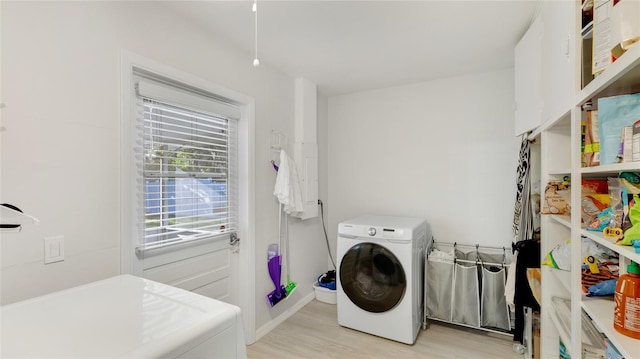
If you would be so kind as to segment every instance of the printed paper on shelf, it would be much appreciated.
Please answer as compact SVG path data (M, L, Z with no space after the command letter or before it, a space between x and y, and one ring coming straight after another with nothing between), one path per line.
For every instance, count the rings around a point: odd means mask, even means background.
M633 124L632 143L632 161L640 161L640 119Z
M592 74L598 74L603 71L611 62L611 56L610 51L612 47L611 38L611 20L612 0L596 0L594 9L593 42L592 67Z
M632 136L633 126L625 126L622 131L621 139L622 155L622 162L632 162Z

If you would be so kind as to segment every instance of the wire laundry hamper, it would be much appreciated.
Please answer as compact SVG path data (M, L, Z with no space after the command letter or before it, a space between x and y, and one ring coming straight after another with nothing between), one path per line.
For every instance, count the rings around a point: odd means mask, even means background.
M427 257L425 267L425 327L427 318L454 324L506 334L510 333L513 327L511 319L512 315L506 301L505 295L506 272L511 260L510 250L503 248L472 246L438 242L434 242L427 252Z

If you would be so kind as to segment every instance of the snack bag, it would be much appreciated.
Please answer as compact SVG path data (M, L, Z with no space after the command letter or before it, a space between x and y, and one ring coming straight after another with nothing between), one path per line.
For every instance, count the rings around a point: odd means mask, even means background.
M608 222L607 227L615 231L616 229L622 233L622 228L624 213L622 199L622 187L620 178L612 177L608 177L608 185L610 200L611 215Z
M624 232L623 238L616 243L626 245L632 245L634 240L640 240L640 199L637 194L633 194L633 202L630 206L628 218L632 226Z
M589 294L594 295L594 293L589 289L595 286L601 285L600 283L610 280L617 280L619 275L619 268L617 264L612 264L609 262L600 262L594 259L591 265L582 264L581 275L581 283L583 292L589 296ZM607 295L608 291L603 291L598 295Z
M630 211L634 204L634 195L640 194L640 174L633 172L620 172L621 194L622 208L623 214L621 228L623 231L627 231L633 225L629 219Z
M559 244L554 247L545 257L541 264L551 267L551 268L569 271L571 266L571 255L570 240L567 240L565 243Z
M596 216L596 219L592 222L589 225L586 229L589 231L603 232L603 231L608 225L610 221L613 214L611 208L606 208Z
M597 194L593 194L581 197L582 211L581 215L582 225L583 228L589 225L594 222L600 213L604 210L608 208L609 199L609 195Z
M545 188L543 209L541 213L545 214L566 215L570 214L570 184L558 181L550 181Z

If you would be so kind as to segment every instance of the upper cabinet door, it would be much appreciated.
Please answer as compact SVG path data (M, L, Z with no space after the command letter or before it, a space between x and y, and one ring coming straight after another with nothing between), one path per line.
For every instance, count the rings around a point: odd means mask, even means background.
M542 109L543 105L542 96L542 63L541 59L543 31L543 24L540 17L538 17L515 47L515 131L515 135L518 136L536 128L542 123Z
M572 1L542 1L541 16L543 23L542 50L542 89L543 107L542 122L554 121L566 114L572 108L576 91L575 41L576 25L576 4Z

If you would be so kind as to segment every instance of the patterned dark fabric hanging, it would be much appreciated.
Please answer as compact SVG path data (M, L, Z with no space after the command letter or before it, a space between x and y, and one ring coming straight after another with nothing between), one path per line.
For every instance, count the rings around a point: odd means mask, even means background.
M524 240L533 238L534 228L530 194L531 190L530 185L530 143L527 137L527 134L523 134L519 155L519 161L517 169L517 191L514 211L513 228L513 242L517 243Z

